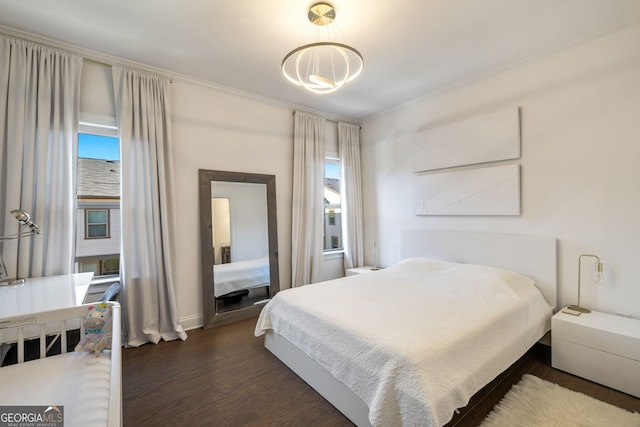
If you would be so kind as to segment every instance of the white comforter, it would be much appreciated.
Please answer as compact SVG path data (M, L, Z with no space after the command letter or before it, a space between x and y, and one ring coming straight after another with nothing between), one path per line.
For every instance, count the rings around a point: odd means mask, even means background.
M470 397L516 360L548 330L552 310L531 280L519 274L489 267L458 264L424 259L409 259L387 269L283 291L277 294L265 307L259 317L255 332L257 337L270 329L283 336L328 370L364 401L370 409L369 418L373 426L439 426L449 421L455 409L466 405Z

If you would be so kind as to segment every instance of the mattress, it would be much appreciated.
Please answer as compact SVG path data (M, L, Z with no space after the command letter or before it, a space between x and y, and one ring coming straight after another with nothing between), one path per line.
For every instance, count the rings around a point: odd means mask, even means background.
M104 351L98 359L86 353L73 352L0 368L0 401L3 406L24 405L53 406L63 406L65 426L76 426L106 425L109 411L111 362L110 364L110 351Z
M285 338L330 372L368 405L371 425L415 425L438 426L448 422L456 409L466 405L470 397L515 361L548 330L552 311L533 281L517 273L484 266L458 264L414 257L383 270L281 291L262 309L255 332L258 336L270 330Z
M235 291L268 285L270 281L269 257L263 257L261 258L223 264L218 264L214 266L214 279L215 297L219 297Z

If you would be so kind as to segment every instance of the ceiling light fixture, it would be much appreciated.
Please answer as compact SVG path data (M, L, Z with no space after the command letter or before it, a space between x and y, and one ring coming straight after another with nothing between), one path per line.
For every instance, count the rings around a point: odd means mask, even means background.
M307 44L294 49L285 56L282 62L282 71L285 77L294 84L301 86L314 93L323 94L334 92L360 74L364 65L363 57L357 50L347 45L335 42L326 41ZM308 18L312 24L323 27L332 24L336 16L334 7L327 3L316 3L309 9Z

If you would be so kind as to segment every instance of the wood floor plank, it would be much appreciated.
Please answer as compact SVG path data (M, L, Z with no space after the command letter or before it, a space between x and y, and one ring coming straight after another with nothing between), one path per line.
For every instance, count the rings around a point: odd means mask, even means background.
M124 426L298 426L345 427L354 425L322 397L264 348L263 339L254 337L255 318L215 328L190 330L187 341L162 342L156 345L151 344L123 350L123 410ZM536 346L514 366L504 373L502 381L489 387L484 396L475 396L469 406L453 419L449 427L477 426L509 389L526 372L631 411L640 412L640 399L551 368L549 347Z

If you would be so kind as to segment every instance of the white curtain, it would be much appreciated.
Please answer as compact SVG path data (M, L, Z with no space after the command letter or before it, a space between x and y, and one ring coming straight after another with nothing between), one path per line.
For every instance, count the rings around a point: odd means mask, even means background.
M172 147L171 139L170 82L162 77L114 66L112 70L121 148L121 208L122 230L121 257L122 302L125 316L124 320L125 340L128 346L138 346L148 342L157 343L161 340L186 339L187 335L180 324L175 296L173 266L174 261L172 237L175 229Z
M345 269L364 266L364 245L361 179L359 126L347 123L339 122L338 129L339 157L341 164L341 212Z
M324 198L323 194L324 184L324 145L326 120L317 116L296 111L294 119L294 151L292 217L292 286L294 287L322 281L323 277L322 269L323 263Z
M82 57L22 40L0 35L0 236L18 233L19 224L9 211L20 208L29 212L42 231L41 235L3 242L2 252L10 277L36 277L45 275L68 274L73 272L75 238L75 201L77 134L79 111L79 97Z

